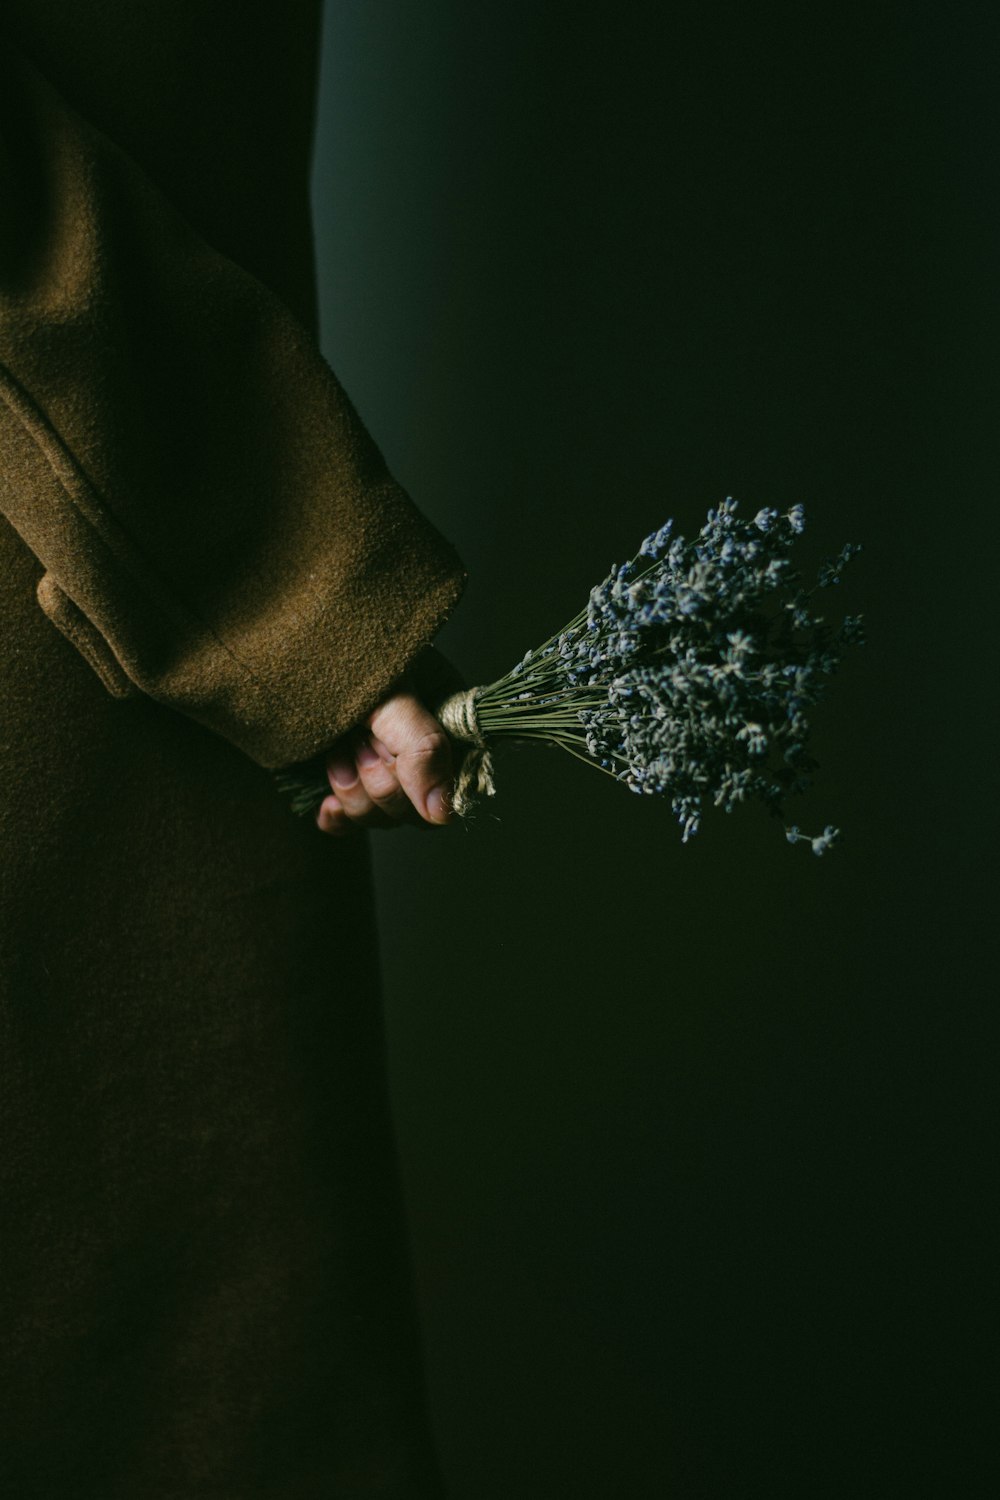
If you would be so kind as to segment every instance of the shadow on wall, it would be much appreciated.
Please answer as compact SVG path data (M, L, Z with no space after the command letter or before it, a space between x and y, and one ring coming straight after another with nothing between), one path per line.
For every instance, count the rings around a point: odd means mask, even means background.
M328 6L315 190L324 349L401 481L467 560L472 581L438 643L475 682L495 678L580 606L591 584L669 514L688 535L726 494L751 516L760 505L806 504L806 566L854 539L865 546L830 610L865 612L870 644L845 666L816 717L817 785L788 815L805 828L840 825L844 846L818 861L754 807L710 816L685 848L668 808L633 796L555 751L507 751L499 757L500 794L468 827L375 839L394 1094L425 1328L432 1407L455 1500L604 1500L611 1495L844 1497L984 1492L986 1411L975 1375L981 1222L980 1142L988 1138L979 884L971 796L924 749L952 746L984 647L986 588L969 578L962 538L945 535L940 498L989 492L976 466L986 346L973 332L987 266L968 154L981 151L987 95L970 18L941 30L906 7L876 6L853 24L790 8L379 5ZM963 599L926 629L928 599Z

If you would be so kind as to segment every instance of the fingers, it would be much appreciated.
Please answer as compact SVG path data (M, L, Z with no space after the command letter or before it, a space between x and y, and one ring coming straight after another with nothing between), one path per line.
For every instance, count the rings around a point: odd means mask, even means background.
M317 812L316 821L318 826L322 832L335 836L342 836L351 831L352 826L336 795L330 795L323 800Z
M412 811L411 804L401 788L395 768L395 759L384 745L379 742L379 748L369 740L361 740L358 745L355 758L355 763L363 789L372 805L386 814L389 818L397 821L409 818Z
M327 756L326 767L332 795L322 803L317 816L319 826L329 832L349 831L351 826L382 827L392 826L410 811L408 800L403 795L391 766L384 763L371 747L355 738L341 740Z
M450 820L453 771L450 742L440 723L413 693L403 691L388 698L373 711L368 721L373 737L395 757L394 770L400 787L420 817L429 824L444 825Z
M368 718L367 732L355 733L337 742L325 759L331 794L323 799L315 817L321 831L338 836L360 827L395 827L407 821L425 829L450 822L453 775L451 744L439 721L412 691L404 687L384 699Z

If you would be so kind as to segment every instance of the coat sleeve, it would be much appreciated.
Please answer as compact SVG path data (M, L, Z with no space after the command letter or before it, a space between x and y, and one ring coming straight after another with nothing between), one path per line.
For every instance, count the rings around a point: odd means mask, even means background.
M268 769L309 758L362 718L434 635L460 596L466 575L458 556L399 487L311 336L276 295L201 239L133 160L73 111L27 61L6 45L0 57L0 509L44 566L37 602L116 697L142 693L200 722Z

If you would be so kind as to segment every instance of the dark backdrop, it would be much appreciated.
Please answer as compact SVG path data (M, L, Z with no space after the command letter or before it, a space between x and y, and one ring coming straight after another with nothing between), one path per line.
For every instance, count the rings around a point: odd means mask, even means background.
M813 722L822 772L788 816L811 832L835 822L845 843L820 860L754 807L710 815L686 847L669 812L552 751L510 751L499 758L500 794L473 826L376 838L394 1096L412 1225L434 1418L455 1500L605 1500L609 1496L992 1496L996 1392L993 1254L995 1003L982 974L993 913L996 509L997 37L993 7L626 4L596 8L515 0L338 0L328 5L315 190L325 349L399 478L465 557L472 582L439 642L473 681L491 680L576 610L590 586L669 514L688 535L726 494L747 514L804 502L808 561L864 543L828 612L864 611L871 642L843 667Z

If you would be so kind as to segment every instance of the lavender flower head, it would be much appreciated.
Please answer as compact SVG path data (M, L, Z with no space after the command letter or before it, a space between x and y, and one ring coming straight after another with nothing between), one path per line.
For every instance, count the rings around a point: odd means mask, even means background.
M814 588L803 589L801 575L791 569L787 550L805 526L804 506L796 504L782 514L765 506L749 522L736 517L737 503L731 497L712 510L695 541L674 535L671 520L645 538L635 558L615 568L592 590L587 607L559 635L528 655L507 677L478 693L476 704L479 723L488 738L503 735L549 739L590 760L637 793L668 796L685 842L698 831L706 798L729 813L737 803L756 797L778 815L787 796L805 790L817 765L807 752L808 711L819 701L847 646L864 641L860 615L846 617L835 632L811 611L814 589L835 584L861 545L849 543L821 568ZM839 830L831 826L812 838L792 826L785 831L789 842L806 841L819 856L840 839Z

